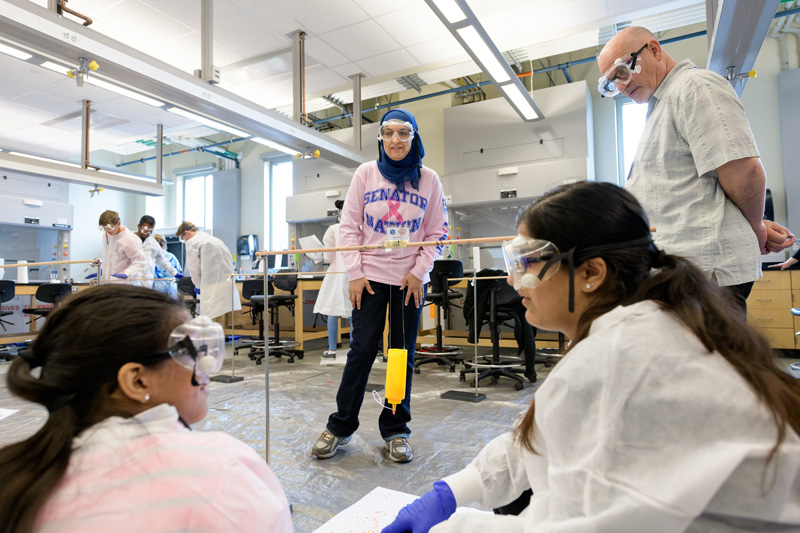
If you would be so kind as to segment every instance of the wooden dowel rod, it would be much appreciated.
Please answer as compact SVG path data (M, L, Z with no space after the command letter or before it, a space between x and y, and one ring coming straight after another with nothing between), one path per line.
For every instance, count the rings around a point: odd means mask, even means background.
M270 251L262 251L256 252L256 256L284 255L327 252L348 251L359 251L375 249L386 249L386 244L379 244L377 245L367 245L340 247L305 249ZM508 236L504 237L495 237L464 239L456 239L437 241L409 242L404 248L412 248L417 247L458 245L497 242L514 239L516 236Z
M86 260L64 261L42 262L31 263L17 264L8 264L0 265L0 268L15 268L35 266L49 265L72 264L87 264L95 263L96 259Z

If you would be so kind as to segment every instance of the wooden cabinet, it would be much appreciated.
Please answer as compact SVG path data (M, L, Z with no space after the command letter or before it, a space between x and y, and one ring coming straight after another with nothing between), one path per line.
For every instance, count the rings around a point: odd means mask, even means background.
M795 331L800 331L800 320L789 312L791 308L800 305L800 271L764 271L764 276L755 282L751 293L747 300L748 322L762 331L769 340L772 347L780 349L798 349Z

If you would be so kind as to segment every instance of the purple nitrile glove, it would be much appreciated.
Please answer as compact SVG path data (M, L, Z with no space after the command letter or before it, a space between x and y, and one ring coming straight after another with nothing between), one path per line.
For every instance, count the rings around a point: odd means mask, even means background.
M184 275L178 272L179 273L176 273L174 277L177 279L180 279L184 277Z
M381 533L427 533L431 527L448 519L456 511L456 503L455 498L449 486L443 481L434 482L434 488L415 501L401 509L394 521L383 529Z
M121 279L126 279L129 277L125 274L123 273L118 273L116 274L112 274L112 277L115 277Z
M92 279L97 277L97 273L92 273L85 277L85 279Z
M194 291L196 295L200 295L200 289L196 288L194 288Z

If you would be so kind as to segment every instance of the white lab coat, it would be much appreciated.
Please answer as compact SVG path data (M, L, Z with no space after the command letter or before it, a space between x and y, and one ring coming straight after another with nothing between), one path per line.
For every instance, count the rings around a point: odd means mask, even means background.
M511 532L628 532L669 533L687 531L800 531L800 437L791 429L765 474L765 459L775 442L777 431L770 416L743 378L718 353L710 354L686 327L654 302L648 301L613 310L595 321L589 334L559 363L536 393L535 446L539 456L522 449L508 433L491 441L465 470L446 478L460 506L478 502L491 509L510 503L525 489L532 488L534 494L527 509L518 517L470 514L467 520L456 515L431 529L430 533Z
M135 281L148 277L148 260L143 250L141 239L125 227L121 225L121 231L115 235L110 235L103 231L102 236L103 245L101 274L102 283L112 282L129 284L147 287L151 287L151 282ZM127 280L122 280L111 275L123 273L127 275Z
M227 313L241 309L241 303L232 278L228 276L233 274L233 266L232 256L226 245L220 239L199 231L195 235L186 241L186 260L188 273L196 287L200 290L200 312L212 319L223 315Z
M167 272L170 276L174 277L177 271L165 255L164 251L152 235L149 235L142 243L143 250L148 260L148 272L146 278L155 279L155 267L156 265ZM154 282L150 282L148 287L152 287Z
M323 257L325 262L330 264L328 270L331 274L326 274L322 282L313 311L329 316L350 317L352 313L352 305L349 298L349 281L344 265L341 252L324 252ZM337 247L339 242L339 223L329 226L323 237L323 245L327 248Z

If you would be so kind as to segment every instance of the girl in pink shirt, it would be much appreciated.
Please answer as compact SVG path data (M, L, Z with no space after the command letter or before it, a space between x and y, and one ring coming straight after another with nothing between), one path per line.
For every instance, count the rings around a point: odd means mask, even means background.
M206 317L191 318L181 304L163 293L139 287L118 285L92 287L67 300L51 314L31 349L14 360L6 378L10 391L26 400L44 405L50 413L45 424L34 436L0 450L0 512L2 531L113 532L219 531L292 532L288 502L274 474L254 450L236 439L220 432L192 432L188 426L203 419L207 412L209 374L219 371L224 357L224 334L219 326Z
M372 364L375 360L389 305L390 348L405 348L408 352L405 399L393 415L391 408L383 409L379 419L379 430L386 444L388 458L395 462L409 462L414 456L409 442L410 396L416 340L421 311L434 258L441 253L441 247L402 248L342 252L349 279L349 295L353 308L351 324L353 338L337 396L337 412L330 415L326 429L312 447L312 454L321 459L333 456L339 446L348 443L359 424L358 417ZM421 163L425 153L415 119L407 110L396 109L388 112L381 119L378 160L363 164L356 170L345 200L340 229L340 246L351 246L381 244L402 234L409 242L447 240L448 228L446 206L441 182L435 172Z

